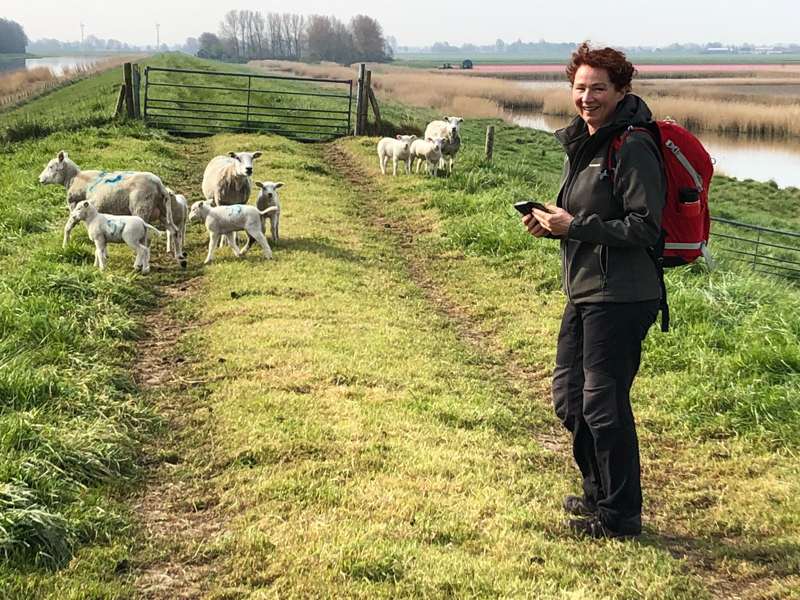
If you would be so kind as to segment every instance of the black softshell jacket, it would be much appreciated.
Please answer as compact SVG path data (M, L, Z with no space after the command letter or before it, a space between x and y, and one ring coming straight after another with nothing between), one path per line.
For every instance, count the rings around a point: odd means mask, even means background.
M573 303L600 302L633 302L660 299L661 289L657 268L647 249L658 242L661 231L661 216L665 201L666 183L658 147L650 133L635 130L629 134L616 156L616 168L609 172L609 144L629 126L651 121L652 114L642 99L632 94L627 94L620 103L610 121L590 136L586 124L577 116L568 127L555 132L555 136L565 149L566 155L563 177L557 204L574 216L566 237L561 239L561 249L564 291Z

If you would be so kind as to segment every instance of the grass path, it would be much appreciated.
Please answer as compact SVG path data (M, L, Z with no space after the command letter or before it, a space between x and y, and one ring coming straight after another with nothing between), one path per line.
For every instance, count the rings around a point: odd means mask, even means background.
M223 252L203 276L179 285L150 328L159 333L150 346L165 364L180 365L171 379L160 380L157 366L145 365L143 373L156 374L151 394L166 416L165 432L140 509L144 517L143 548L134 564L138 588L145 597L418 597L654 598L757 597L750 588L791 590L791 573L764 578L781 561L767 552L764 570L746 552L725 556L713 540L703 541L666 521L672 506L649 502L647 532L638 544L572 540L563 529L559 500L577 482L563 434L549 412L548 365L514 349L501 318L465 290L500 293L517 285L500 271L458 256L433 253L425 238L439 226L417 197L398 195L390 184L376 183L359 155L359 141L309 147L266 136L256 140L266 154L258 171L288 182L283 192L284 227L274 263L253 255L236 262ZM245 143L235 136L219 136L197 153L215 154ZM680 460L659 487L681 486L683 464ZM195 257L203 250L195 232L192 250ZM177 330L163 329L167 320L183 323ZM176 346L164 343L179 334Z

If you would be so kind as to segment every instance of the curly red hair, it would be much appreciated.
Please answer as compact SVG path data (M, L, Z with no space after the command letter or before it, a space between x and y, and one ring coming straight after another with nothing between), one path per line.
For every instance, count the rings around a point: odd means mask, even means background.
M631 62L627 60L626 55L621 51L608 47L600 49L591 49L588 42L584 42L571 54L571 59L566 68L566 74L570 84L574 83L575 74L580 66L585 65L595 68L601 68L606 70L612 83L618 91L630 91L632 78L636 75L636 70Z

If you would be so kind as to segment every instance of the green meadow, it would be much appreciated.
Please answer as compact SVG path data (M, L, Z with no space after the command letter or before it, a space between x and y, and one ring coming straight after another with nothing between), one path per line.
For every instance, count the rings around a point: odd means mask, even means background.
M492 121L465 121L464 146L452 177L380 176L374 138L346 138L330 144L303 144L275 135L231 133L189 140L111 118L119 72L83 80L0 115L0 562L0 598L477 598L608 599L800 598L800 407L800 296L795 285L724 261L713 273L698 265L669 272L672 331L650 331L633 399L642 450L646 532L634 542L577 540L566 531L560 498L579 489L568 441L549 404L549 381L563 300L556 243L527 236L510 204L523 196L550 200L555 194L563 155L549 135ZM148 277L132 273L130 250L114 245L104 274L92 267L92 247L79 227L66 250L60 244L66 212L63 188L38 185L38 172L62 148L83 168L150 170L191 201L199 200L203 167L211 157L232 150L262 150L253 178L283 182L281 236L270 262L254 251L239 260L223 247L211 265L202 267L207 239L202 225L189 226L187 271L165 257L162 240L153 241L154 269ZM797 190L717 177L712 188L713 212L747 222L798 230ZM390 104L381 107L390 126L421 130L434 113ZM162 54L152 64L208 68L215 63ZM491 165L483 160L483 135L488 124L496 125L496 155Z

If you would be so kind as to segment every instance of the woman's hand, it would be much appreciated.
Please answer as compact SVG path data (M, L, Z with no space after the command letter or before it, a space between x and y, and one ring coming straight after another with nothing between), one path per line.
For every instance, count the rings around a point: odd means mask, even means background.
M528 214L522 217L522 222L526 227L529 233L537 237L542 237L547 235L547 230L543 228L535 217L531 214Z
M540 226L542 228L555 237L561 238L566 237L567 232L574 217L564 209L552 204L547 204L546 206L550 212L542 211L538 209L533 209L533 215Z

